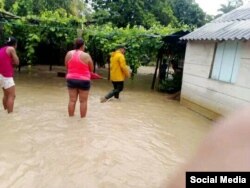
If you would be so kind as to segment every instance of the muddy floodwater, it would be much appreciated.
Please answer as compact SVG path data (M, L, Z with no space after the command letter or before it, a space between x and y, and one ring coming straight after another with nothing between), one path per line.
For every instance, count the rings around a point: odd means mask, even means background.
M48 67L36 67L30 72L24 69L15 75L17 97L15 103L14 113L8 114L0 107L0 188L159 188L166 183L181 165L192 156L201 141L211 128L211 121L180 105L178 101L168 100L166 95L150 90L153 70L145 68L139 70L140 74L133 80L128 80L125 85L125 89L121 96L121 101L111 100L105 103L99 103L100 97L106 94L112 87L108 80L93 80L89 98L87 118L81 119L79 113L79 103L77 104L75 117L69 119L67 112L68 95L64 78L56 76L58 71L62 71L64 67L57 67L48 72ZM0 96L2 99L2 91Z

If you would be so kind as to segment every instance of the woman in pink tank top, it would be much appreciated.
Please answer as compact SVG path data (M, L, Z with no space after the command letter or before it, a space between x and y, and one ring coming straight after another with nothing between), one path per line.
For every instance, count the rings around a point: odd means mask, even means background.
M13 37L9 37L4 47L0 48L0 86L3 90L4 93L3 98L3 106L5 110L9 113L13 112L15 96L15 84L13 78L14 74L14 70L13 68L14 66L19 64L19 59L16 53L17 44L17 40Z
M65 65L67 69L67 73L66 77L69 96L68 111L69 117L74 116L76 102L79 95L80 107L80 114L81 118L86 117L87 110L88 94L89 96L90 84L91 74L93 70L93 62L91 56L87 53L84 52L84 43L83 39L79 38L75 40L75 49L68 52L67 53L65 57Z

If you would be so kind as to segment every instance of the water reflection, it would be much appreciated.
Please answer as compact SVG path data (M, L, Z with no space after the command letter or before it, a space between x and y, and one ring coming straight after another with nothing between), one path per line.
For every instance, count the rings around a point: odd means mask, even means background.
M99 98L112 88L110 83L106 80L94 80L91 90L87 118L82 120L79 116L79 105L76 109L76 117L68 118L67 111L68 97L64 79L56 76L57 71L64 68L57 67L53 72L45 70L49 67L37 67L30 74L24 69L20 74L16 74L16 81L17 97L13 114L7 115L1 108L0 115L0 187L29 188L146 188L158 188L174 173L178 166L190 157L201 140L210 128L208 120L182 106L176 101L167 100L165 95L150 91L151 78L147 74L136 77L134 81L129 80L125 86L125 90L121 95L121 101L111 101L103 104L99 103ZM147 73L145 69L141 71Z

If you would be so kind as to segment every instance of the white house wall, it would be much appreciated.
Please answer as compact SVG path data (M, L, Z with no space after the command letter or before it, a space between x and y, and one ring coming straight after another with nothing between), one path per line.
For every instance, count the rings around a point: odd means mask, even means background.
M209 111L214 112L217 114L223 115L234 110L236 108L250 103L250 42L242 42L242 49L240 61L240 65L238 77L235 84L228 83L210 79L209 77L213 60L214 54L215 42L199 41L190 41L187 45L184 67L182 90L181 97L181 101L183 104L188 103L193 103L193 105L187 105L197 111L202 111L204 115L210 118L214 118ZM197 108L197 106L202 107L208 111L199 110L202 108Z

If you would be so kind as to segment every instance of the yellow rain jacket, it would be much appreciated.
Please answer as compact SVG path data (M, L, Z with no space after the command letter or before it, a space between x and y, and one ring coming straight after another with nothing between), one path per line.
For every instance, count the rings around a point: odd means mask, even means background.
M113 81L124 81L127 76L128 78L130 74L126 64L126 62L123 52L122 54L120 50L117 50L111 54L110 63L110 80Z

